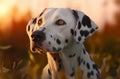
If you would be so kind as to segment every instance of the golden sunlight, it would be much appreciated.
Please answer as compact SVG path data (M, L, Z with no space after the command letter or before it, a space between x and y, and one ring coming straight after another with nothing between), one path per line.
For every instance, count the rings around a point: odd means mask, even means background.
M4 15L6 15L10 13L8 12L16 2L15 0L10 0L12 1L6 0L0 0L0 17L2 17Z
M11 21L11 8L14 6L12 5L16 2L13 0L9 1L7 0L3 0L1 1L0 2L0 22L1 26L0 29L2 30L6 30L4 29L9 28L11 27L7 26L11 24L10 19ZM5 28L5 26L6 26L6 27Z
M0 5L0 16L5 15L6 15L6 13L8 10L9 9L8 6L6 6Z
M52 7L66 7L75 9L80 10L82 11L95 21L97 25L101 27L101 29L104 25L106 21L106 20L111 22L109 23L111 23L115 21L112 17L114 14L111 14L115 12L116 11L112 11L116 9L113 9L117 7L113 6L108 6L112 3L115 4L112 2L116 0L90 0L92 1L86 0L70 0L72 1L66 0L56 0L58 1L54 0L29 0L31 1L27 0L0 0L0 24L4 25L4 23L6 27L6 24L10 25L11 20L13 17L17 19L15 20L21 19L23 14L29 10L30 10L32 14L32 18L33 17L39 14L43 9L47 7L47 8ZM17 8L17 11L15 16L13 11L12 13L13 10L11 9L16 8ZM106 4L105 5L104 7L104 2L105 3L108 3ZM112 19L112 22L111 21Z
M19 9L19 13L17 14L20 14L26 12L26 10L30 9L32 12L33 16L35 16L35 15L40 13L40 11L47 7L67 7L80 10L84 12L90 16L91 18L95 20L95 23L96 21L98 25L99 24L101 26L100 24L103 24L101 23L100 22L102 17L103 17L102 12L103 11L100 11L102 9L101 6L103 0L102 1L100 0L101 1L91 0L93 1L85 0L76 1L72 0L71 1L67 0L56 0L58 1L54 0L30 0L32 1L26 0L2 0L2 1L0 0L0 24L2 21L2 23L7 20L7 18L11 19L14 14L15 13L10 14L13 8L16 7ZM96 6L96 9L93 4L96 3L97 3L98 6ZM100 14L98 17L98 11ZM29 5L28 3L29 1Z

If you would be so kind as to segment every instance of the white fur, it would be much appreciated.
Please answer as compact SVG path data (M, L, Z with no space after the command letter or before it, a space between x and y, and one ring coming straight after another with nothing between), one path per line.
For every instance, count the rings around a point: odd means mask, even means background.
M93 67L93 64L95 64L91 59L84 46L82 43L86 40L85 39L91 35L92 35L92 33L88 33L90 34L86 37L82 37L79 33L80 30L85 30L90 31L91 29L95 29L96 31L96 25L92 20L91 23L92 27L90 28L87 27L82 25L82 28L79 30L77 29L78 25L77 25L79 21L82 22L82 19L85 14L81 12L77 11L79 20L76 20L74 15L73 14L71 9L65 8L52 8L45 10L45 12L40 16L35 17L37 18L35 25L34 23L33 25L33 19L29 21L28 25L27 26L27 33L30 39L30 43L31 51L33 46L34 48L34 44L40 45L38 44L40 43L34 43L32 40L31 36L34 31L38 30L40 31L46 28L44 31L46 39L42 42L42 45L38 47L48 50L46 51L49 51L47 53L48 63L44 69L43 70L42 79L61 79L64 77L67 79L76 79L75 75L76 65L77 67L79 63L81 63L80 66L80 67L83 72L83 79L89 79L88 77L88 73L92 71L93 71L94 74L92 75L90 75L90 79L98 79L96 75L96 74L100 75L99 74ZM59 19L61 19L65 21L67 23L64 25L56 25L55 22ZM77 33L77 35L75 36L71 34L71 29L75 30ZM43 23L39 26L37 23L40 18L42 18ZM58 52L54 51L53 48L54 46L56 49L60 48L62 49ZM59 39L61 43L60 44L59 46L55 39ZM61 70L59 71L58 72L59 64L63 65L62 66ZM80 41L77 40L78 36L81 36L82 40ZM80 62L80 61L79 58L86 62L85 63L84 65L83 62ZM90 69L88 69L86 63L90 63L89 64ZM36 47L36 51L32 51L35 52L39 52ZM65 43L66 38L68 41L68 43ZM30 30L28 31L29 26L30 24ZM86 54L84 54L83 49L84 49ZM57 57L57 60L54 59L54 57ZM61 62L58 61L61 60ZM69 57L72 56L74 57ZM32 30L33 28L33 32ZM52 34L52 38L51 36ZM50 45L49 43L50 41Z

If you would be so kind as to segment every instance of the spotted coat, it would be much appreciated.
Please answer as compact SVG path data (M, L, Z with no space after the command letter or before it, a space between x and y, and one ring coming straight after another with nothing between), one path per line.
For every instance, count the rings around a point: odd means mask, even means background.
M27 26L26 30L30 40L30 48L32 52L36 52L38 53L45 52L47 56L48 62L48 63L44 69L43 70L41 79L63 79L61 78L70 79L76 79L75 75L76 73L76 68L78 65L81 69L83 73L83 79L99 79L100 73L100 71L95 63L90 57L84 46L84 41L96 31L98 27L97 26L89 17L82 12L81 11L73 10L72 10L68 8L49 8L47 9L46 9L38 16L30 20Z

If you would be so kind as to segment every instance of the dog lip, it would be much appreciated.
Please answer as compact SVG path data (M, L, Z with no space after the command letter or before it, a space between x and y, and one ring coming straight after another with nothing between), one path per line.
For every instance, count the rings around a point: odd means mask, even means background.
M41 46L42 45L33 41L31 43L32 47L31 45L31 50L34 54L35 53L37 49L42 49Z
M43 53L47 52L47 50L43 48L42 47L40 44L36 43L32 43L32 47L31 51L34 53Z
M46 53L44 52L48 51L40 47L33 47L31 51L34 53Z

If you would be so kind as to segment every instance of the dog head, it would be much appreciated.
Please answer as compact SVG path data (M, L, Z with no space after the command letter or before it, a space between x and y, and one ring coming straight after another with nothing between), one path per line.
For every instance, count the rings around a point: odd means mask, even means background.
M50 52L61 52L63 48L70 44L72 40L73 41L76 41L76 43L83 43L85 40L87 38L94 33L94 32L97 28L97 26L88 16L83 13L79 11L73 10L66 8L48 8L50 9L45 9L40 15L30 20L27 26L27 33L29 37L30 41L30 47L33 52L39 52L44 49Z

